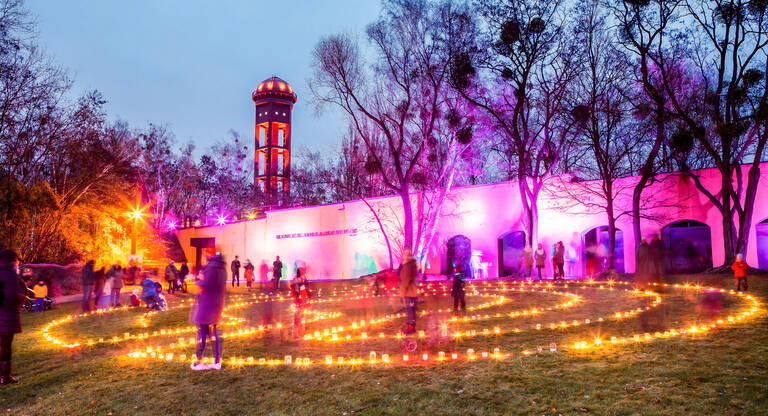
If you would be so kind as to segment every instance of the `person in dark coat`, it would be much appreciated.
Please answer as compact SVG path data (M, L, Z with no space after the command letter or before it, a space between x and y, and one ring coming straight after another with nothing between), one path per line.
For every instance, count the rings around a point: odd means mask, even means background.
M650 244L650 250L653 268L652 270L653 278L657 281L663 280L665 272L665 262L666 246L660 239L658 234L654 234Z
M15 334L22 332L21 319L21 307L26 299L26 286L16 273L17 263L17 254L10 250L0 250L0 385L15 383L19 380L11 375L12 343Z
M95 280L94 264L94 260L89 260L85 265L82 270L82 279L81 281L83 293L82 304L82 309L83 313L89 312L90 308L90 302L93 292Z
M237 287L239 287L240 281L240 273L241 263L239 260L239 256L235 256L234 260L231 262L230 267L232 275L232 279L231 283L233 288L235 287L235 282L237 282Z
M185 260L180 267L179 271L180 279L183 283L184 278L190 273L190 270Z
M281 261L279 256L276 256L276 260L273 263L273 274L274 290L275 292L279 290L279 286L280 280L282 276L282 269L283 265Z
M94 284L93 288L94 304L94 310L99 309L101 298L105 295L103 293L106 281L106 272L103 266L102 268L94 272Z
M454 300L454 307L453 309L454 313L459 313L459 306L462 312L466 311L465 288L466 275L464 265L459 263L455 268L455 272L452 277L452 285L451 294Z
M636 251L636 260L635 283L644 286L649 282L652 269L656 266L652 264L651 253L651 249L645 238L642 238L640 243Z
M184 261L181 266L178 273L178 289L182 291L186 292L184 288L184 282L186 277L190 272L190 270L186 262L187 261Z
M564 280L564 271L565 253L565 249L564 245L562 241L558 241L554 247L552 260L555 267L554 276L554 280L561 279L559 280Z
M224 307L226 288L226 274L224 258L220 255L210 256L204 270L202 280L197 280L196 284L201 291L196 298L190 314L190 323L198 325L196 353L197 361L191 364L191 370L221 369L221 340L217 332L217 326L221 320ZM206 342L210 336L213 344L214 363L206 365L202 363Z

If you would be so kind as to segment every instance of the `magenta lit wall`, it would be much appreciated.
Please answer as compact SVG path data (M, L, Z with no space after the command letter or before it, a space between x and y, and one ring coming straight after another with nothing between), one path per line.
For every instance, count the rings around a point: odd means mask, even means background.
M378 225L366 204L360 200L328 205L269 211L265 218L223 225L184 229L177 232L188 260L194 262L194 249L189 246L190 237L214 237L217 249L229 260L235 255L252 260L258 271L262 261L270 266L276 255L280 255L284 264L292 266L297 260L306 264L309 279L350 279L389 267L389 255ZM509 230L524 230L517 186L513 181L454 189L444 207L437 234L428 256L428 273L439 274L444 267L446 241L460 233L471 239L473 249L481 252L480 260L484 263L489 277L496 277L498 270L497 239ZM686 177L675 174L647 190L647 206L660 207L643 212L650 218L641 221L642 235L648 236L679 220L696 220L710 226L713 264L718 265L723 263L722 225L719 213ZM581 251L585 233L596 227L607 225L605 212L573 202L560 187L573 185L554 177L542 193L539 203L539 241L547 247L560 240L576 254L574 268L577 274L583 273L584 267ZM379 214L395 247L401 243L401 202L396 196L369 200ZM754 226L768 218L768 194L768 185L764 176L760 182L746 258L751 265L757 266L757 245L768 241L758 241ZM622 215L616 224L623 234L625 271L634 272L634 240L630 215ZM637 178L624 178L618 182L617 212L629 211L631 187ZM701 172L704 185L713 191L718 190L719 174L713 170ZM414 213L419 196L412 195ZM401 251L395 248L395 268ZM552 275L549 263L546 275Z

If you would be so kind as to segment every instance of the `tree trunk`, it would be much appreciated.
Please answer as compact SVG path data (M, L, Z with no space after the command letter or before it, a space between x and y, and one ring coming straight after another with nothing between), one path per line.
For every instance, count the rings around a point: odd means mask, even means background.
M664 131L665 123L665 115L664 111L657 111L656 128L656 135L654 144L650 151L642 168L640 179L633 189L632 202L632 210L634 245L634 253L639 248L642 237L641 228L641 220L640 215L641 209L640 205L642 194L648 183L653 175L653 166L660 150L665 137ZM656 102L657 108L663 108L664 103Z
M526 236L529 246L533 247L534 242L538 242L538 220L537 205L534 198L529 199L527 181L524 175L518 175L518 187L523 210L523 222L526 229Z
M749 171L747 179L747 188L745 197L743 215L740 219L739 224L738 235L735 248L737 253L743 254L746 260L746 254L748 247L748 243L749 235L752 224L752 220L758 185L761 171L759 165L763 146L758 146L759 151ZM725 262L726 265L731 263ZM763 141L762 145L766 144Z
M606 188L607 192L606 193L606 212L608 221L609 239L609 270L611 274L615 274L615 257L616 235L616 222L614 214L612 187L609 183Z
M724 248L724 265L728 265L732 264L735 258L734 245L734 224L732 214L730 192L728 192L729 187L732 187L730 171L729 166L723 171L721 171L721 184L722 204L721 208Z

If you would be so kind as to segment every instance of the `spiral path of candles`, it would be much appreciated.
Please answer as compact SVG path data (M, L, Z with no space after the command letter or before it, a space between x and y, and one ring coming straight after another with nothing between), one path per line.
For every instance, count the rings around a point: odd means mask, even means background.
M297 306L289 296L235 292L229 296L219 334L225 343L224 363L231 367L289 365L293 366L436 365L462 360L501 360L547 354L581 354L612 348L631 348L632 344L664 340L673 337L715 336L718 328L744 322L763 309L758 300L748 294L693 284L653 284L641 289L624 282L571 281L559 284L521 281L492 280L472 282L467 285L467 311L457 314L451 309L450 287L442 281L422 284L416 334L404 335L399 331L406 317L397 294L375 295L368 288L346 285L318 290L305 305ZM146 312L137 308L114 308L63 317L44 325L40 335L51 345L62 350L103 347L116 350L122 360L164 361L169 364L194 362L195 326L184 323L193 298L181 298L164 311ZM79 334L75 339L60 335L67 327L90 319L116 320L110 328L126 325L125 330L101 334Z

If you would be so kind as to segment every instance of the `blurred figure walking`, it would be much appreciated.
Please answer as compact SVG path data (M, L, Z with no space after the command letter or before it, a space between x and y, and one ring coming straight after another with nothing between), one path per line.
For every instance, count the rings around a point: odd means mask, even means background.
M276 256L276 260L273 263L273 277L274 287L273 289L276 293L279 289L280 280L282 276L282 271L283 265L281 261L279 256Z
M81 302L82 312L85 313L89 312L90 308L90 301L93 293L94 283L95 283L94 260L89 260L84 266L81 273L81 283L83 294L82 300Z
M221 353L222 349L221 340L218 334L217 327L221 320L224 307L226 288L226 279L225 262L221 255L210 256L204 270L202 279L195 282L200 291L196 298L190 313L190 323L197 325L197 332L196 361L190 365L192 370L207 370L212 369L219 370L221 366ZM203 356L205 351L206 343L210 339L211 343L214 357L214 364L203 364Z
M399 294L403 299L407 316L407 320L406 327L401 331L405 334L410 334L416 332L415 326L416 324L416 308L418 301L418 290L416 280L418 273L416 261L410 250L405 250L403 254L403 259L399 273Z

